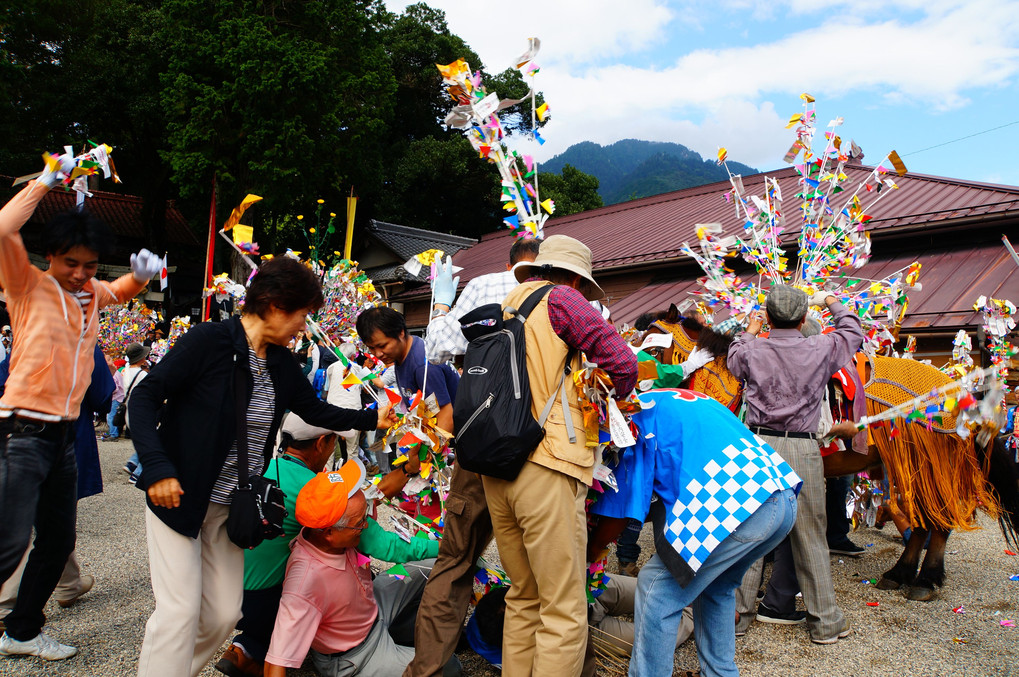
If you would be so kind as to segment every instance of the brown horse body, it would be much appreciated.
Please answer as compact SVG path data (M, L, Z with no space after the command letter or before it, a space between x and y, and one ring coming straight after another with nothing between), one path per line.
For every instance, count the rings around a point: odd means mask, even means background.
M964 440L954 433L954 419L947 416L940 428L899 421L896 435L891 435L890 428L873 428L867 455L844 451L824 457L825 477L832 477L877 469L883 464L888 470L890 491L903 493L903 508L913 530L896 565L882 575L877 588L891 590L906 586L906 597L916 600L930 600L944 580L944 557L947 540L952 529L975 529L974 515L978 507L998 519L1007 541L1015 542L1019 500L1019 468L999 439L986 446L977 445L973 435ZM900 399L929 391L932 382L942 385L950 380L934 368L913 361L890 358L871 358L866 365L865 391L868 398L868 414L873 415L888 408L889 391L902 390ZM898 372L892 379L875 375L875 364L880 370ZM921 565L919 560L926 544L927 553ZM921 381L925 384L917 390L916 384Z

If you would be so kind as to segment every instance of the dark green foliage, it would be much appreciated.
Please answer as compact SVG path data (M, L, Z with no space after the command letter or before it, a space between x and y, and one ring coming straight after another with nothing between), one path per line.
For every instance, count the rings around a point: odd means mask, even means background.
M553 217L565 216L604 206L598 191L599 179L568 164L562 167L561 174L539 171L539 195L542 201L549 198L554 199L555 209Z
M544 164L543 169L557 171L568 164L599 178L600 183L599 192L606 204L610 204L714 182L727 180L728 176L724 168L679 144L628 139L604 147L592 142L577 143ZM730 160L729 167L732 172L744 175L758 173L758 170Z

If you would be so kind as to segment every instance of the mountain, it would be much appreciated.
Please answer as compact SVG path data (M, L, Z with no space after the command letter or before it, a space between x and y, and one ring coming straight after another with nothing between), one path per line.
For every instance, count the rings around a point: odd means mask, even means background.
M590 142L579 142L541 165L541 170L559 173L567 163L600 179L599 193L606 205L728 179L726 170L711 160L705 160L697 153L680 144L627 139L605 146ZM757 169L731 161L728 164L731 172L745 175L758 173Z

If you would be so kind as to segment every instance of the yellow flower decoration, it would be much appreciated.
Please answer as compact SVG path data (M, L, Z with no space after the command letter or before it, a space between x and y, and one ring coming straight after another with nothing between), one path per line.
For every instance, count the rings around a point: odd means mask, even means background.
M313 234L316 232L316 229L312 227L312 228L309 229L309 231L312 235Z
M324 199L318 199L317 202L319 204L324 204Z
M300 221L304 219L303 215L299 215L295 218Z

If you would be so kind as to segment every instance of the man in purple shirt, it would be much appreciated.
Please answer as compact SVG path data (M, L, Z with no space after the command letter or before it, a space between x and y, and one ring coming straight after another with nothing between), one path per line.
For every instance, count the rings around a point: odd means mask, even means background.
M825 489L822 460L816 438L824 389L832 374L849 362L865 340L860 321L830 294L821 291L809 299L803 291L784 285L774 285L769 292L765 306L771 331L767 341L756 338L763 321L758 316L729 348L728 367L733 374L745 382L746 424L785 459L804 482L798 497L798 516L789 537L797 576L802 590L811 642L831 645L850 634L849 623L835 601L826 536ZM800 333L809 305L827 306L835 326L835 332L807 337Z

